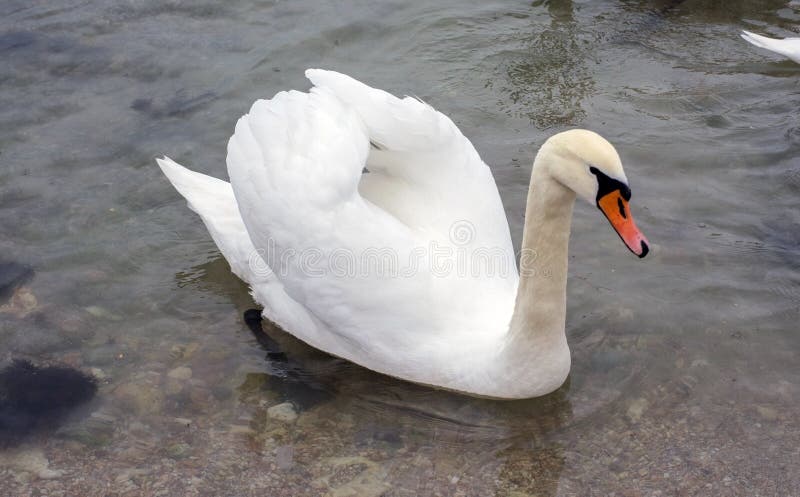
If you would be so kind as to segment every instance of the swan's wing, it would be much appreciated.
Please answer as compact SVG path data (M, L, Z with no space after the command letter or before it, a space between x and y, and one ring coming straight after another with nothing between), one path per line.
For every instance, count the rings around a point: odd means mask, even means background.
M743 39L756 46L776 53L782 55L800 63L800 38L774 39L745 31L740 35Z
M399 243L407 245L414 242L410 230L390 215L364 201L358 193L358 185L368 152L368 139L362 123L354 113L346 108L327 90L315 89L308 93L295 91L278 93L272 100L258 100L247 114L240 119L228 145L227 165L232 187L245 225L255 246L263 251L276 244L278 249L297 250L324 245L330 242L350 241L336 246L346 248L377 243L389 246ZM371 222L376 224L369 229L365 230L359 225ZM343 233L350 228L359 228L359 233Z
M306 75L316 87L331 91L347 107L354 110L365 124L369 140L374 145L367 160L368 173L364 177L359 188L365 197L411 226L424 226L443 237L451 239L460 227L469 231L467 248L481 248L508 253L508 262L515 268L514 256L507 220L491 171L482 160L471 143L448 117L417 99L409 97L400 99L384 91L372 88L348 76L332 71L308 69Z
M430 298L432 282L425 263L406 277L396 277L392 263L406 262L416 246L425 246L413 229L360 196L358 186L369 148L368 136L361 119L326 89L313 89L309 94L294 91L280 93L270 100L260 100L237 123L235 133L229 141L227 163L233 191L249 237L283 284L287 294L327 325L332 332L324 336L303 336L303 330L288 330L315 346L349 358L359 358L359 350L393 349L410 343L429 344L431 341L413 340L413 334L428 331L434 321L421 306ZM373 255L389 263L375 270Z
M256 300L263 305L265 317L276 323L285 329L302 330L308 335L318 332L320 325L305 308L289 297L285 292L282 284L268 266L252 243L240 215L231 185L225 181L192 171L165 157L157 160L158 165L179 193L187 200L188 206L200 216L220 251L229 264L233 273L249 284Z

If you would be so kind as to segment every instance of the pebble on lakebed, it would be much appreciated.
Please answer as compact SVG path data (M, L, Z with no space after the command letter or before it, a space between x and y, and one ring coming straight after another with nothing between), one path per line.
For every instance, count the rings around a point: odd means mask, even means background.
M21 287L15 291L8 302L0 306L0 313L9 314L19 319L23 319L34 311L38 306L38 300L29 288L25 287Z
M113 396L123 407L131 409L138 414L156 414L161 411L165 399L165 395L160 384L160 375L154 372L138 373L129 382L123 383L116 387L113 392Z
M40 479L56 479L64 475L63 471L49 469L49 462L40 448L26 447L22 447L8 451L0 452L0 467L7 467L19 471L29 473Z
M285 402L271 407L267 409L267 414L268 418L288 423L292 423L297 420L298 415L292 403L290 402Z
M192 370L188 367L182 366L173 369L168 372L167 375L170 378L178 380L189 380L192 376Z

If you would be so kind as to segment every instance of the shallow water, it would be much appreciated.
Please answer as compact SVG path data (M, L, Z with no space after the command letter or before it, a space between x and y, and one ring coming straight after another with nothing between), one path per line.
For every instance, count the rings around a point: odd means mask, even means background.
M737 37L741 29L789 37L800 23L800 7L780 1L544 1L410 5L406 2L337 2L5 1L0 22L0 225L2 258L31 265L36 272L0 310L0 360L22 357L91 369L101 380L98 397L62 426L41 430L23 445L0 454L0 485L8 495L501 495L791 495L800 487L798 324L800 316L800 121L800 67L748 45ZM254 303L241 283L231 275L201 223L157 170L153 158L165 154L194 169L223 177L225 146L236 120L254 100L288 88L307 88L302 69L317 66L336 69L398 94L415 94L451 116L493 169L518 247L531 163L537 147L553 132L576 126L597 130L618 147L632 185L634 216L653 244L652 254L641 262L629 254L593 207L577 206L571 244L567 330L574 366L566 386L546 398L515 402L477 400L396 381L319 353L266 324L288 361L270 359L241 317ZM272 406L291 401L297 419L281 421Z

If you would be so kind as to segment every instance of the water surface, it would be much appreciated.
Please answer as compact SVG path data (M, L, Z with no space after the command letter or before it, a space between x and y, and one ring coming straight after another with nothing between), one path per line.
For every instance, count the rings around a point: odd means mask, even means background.
M800 121L800 67L748 45L737 37L741 29L788 37L800 27L800 8L781 1L632 1L441 2L425 6L399 2L29 1L7 0L0 8L0 228L2 257L32 266L36 272L0 310L0 360L22 357L77 366L102 378L98 397L64 425L37 433L23 445L0 455L0 485L10 495L357 495L362 496L791 495L800 487L798 324L800 317ZM201 172L224 178L225 142L253 100L290 88L306 89L305 67L333 68L398 94L417 95L451 116L493 169L518 247L532 157L548 135L577 125L598 131L618 147L631 182L634 213L654 248L642 262L630 255L594 207L577 206L571 243L567 330L574 366L566 386L546 398L515 402L478 400L396 381L319 353L266 324L288 361L271 359L241 317L255 306L244 285L231 275L202 224L162 176L152 159L164 153ZM281 421L270 408L289 401L298 418Z

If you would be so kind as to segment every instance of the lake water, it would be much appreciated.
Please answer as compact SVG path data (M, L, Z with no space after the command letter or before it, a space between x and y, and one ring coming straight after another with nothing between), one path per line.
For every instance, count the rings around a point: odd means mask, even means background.
M792 495L800 490L800 334L800 67L747 44L737 36L742 28L783 38L800 27L800 7L783 1L652 1L418 2L74 0L5 0L0 8L0 248L3 259L31 265L36 273L0 310L0 361L19 357L72 365L101 377L98 396L59 427L43 428L18 447L0 451L0 487L5 495L411 496ZM305 67L333 68L400 95L417 95L453 118L493 169L518 247L531 165L538 146L552 133L575 126L597 130L618 147L633 189L632 209L654 250L641 262L628 252L595 208L577 206L570 251L567 330L574 368L566 385L545 398L514 402L479 400L397 381L321 354L264 323L289 360L270 359L242 318L256 305L220 256L201 222L161 175L153 158L165 154L196 170L223 178L226 143L236 121L255 100L289 88L306 89Z

